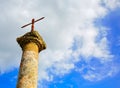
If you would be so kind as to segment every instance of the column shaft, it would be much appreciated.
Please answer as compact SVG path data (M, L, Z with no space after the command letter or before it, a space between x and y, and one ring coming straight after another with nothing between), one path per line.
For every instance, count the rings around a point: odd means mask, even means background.
M38 46L34 43L31 42L31 43L26 44L23 49L23 52L21 61L19 74L19 78L17 86L17 88L37 88L37 84L38 72Z

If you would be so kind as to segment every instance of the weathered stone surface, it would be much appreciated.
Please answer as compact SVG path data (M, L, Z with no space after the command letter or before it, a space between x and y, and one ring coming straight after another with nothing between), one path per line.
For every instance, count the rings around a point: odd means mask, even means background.
M34 32L29 32L22 36L18 38L17 37L17 41L21 47L23 51L21 62L20 67L18 80L17 84L17 88L37 88L38 71L38 52L39 52L47 47L46 46L46 45L42 38L37 31L32 31Z
M17 88L37 88L37 84L38 72L38 54L36 52L32 51L24 51L23 53L21 62L20 67L19 76L18 81Z

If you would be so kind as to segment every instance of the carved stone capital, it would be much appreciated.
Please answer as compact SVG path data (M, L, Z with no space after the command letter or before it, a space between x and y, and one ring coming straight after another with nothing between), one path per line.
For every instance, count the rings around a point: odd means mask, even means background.
M46 49L46 45L43 39L37 31L32 31L30 32L29 32L22 36L17 38L18 39L16 39L18 43L22 49L23 50L25 49L23 48L27 45L25 44L34 43L38 46L38 52L42 51L42 50Z

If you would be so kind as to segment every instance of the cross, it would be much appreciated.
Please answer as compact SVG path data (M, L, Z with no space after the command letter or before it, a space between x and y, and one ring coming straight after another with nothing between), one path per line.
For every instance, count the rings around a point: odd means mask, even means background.
M31 23L29 23L21 27L22 28L26 27L26 26L31 25L31 32L34 31L34 24L35 22L39 21L45 18L45 17L42 17L43 18L37 19L36 21L34 18L32 19ZM32 24L32 25L31 25Z

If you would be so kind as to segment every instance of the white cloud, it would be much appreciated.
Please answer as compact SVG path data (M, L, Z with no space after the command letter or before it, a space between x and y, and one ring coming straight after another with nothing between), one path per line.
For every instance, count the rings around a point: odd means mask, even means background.
M103 3L105 3L105 6L110 9L115 9L113 8L119 7L120 3L120 0L110 0L112 1L107 0L103 0Z
M105 63L99 66L95 65L90 64L92 65L83 66L83 67L80 71L79 69L76 71L79 71L83 77L87 80L92 81L98 81L103 79L107 77L111 77L115 75L117 73L118 73L119 70L118 69L117 65L114 64L110 62L109 63ZM86 69L88 69L85 73L84 70Z
M112 9L118 6L119 4L119 0L90 0L92 1L86 0L58 0L60 1L54 0L49 1L43 0L33 0L35 1L29 0L24 1L22 0L12 0L10 1L1 1L0 6L0 10L3 11L0 15L1 22L0 23L0 30L1 28L0 36L1 44L0 49L1 47L0 53L2 59L0 59L0 71L4 71L8 68L10 68L17 67L20 61L20 59L16 59L16 57L20 57L21 55L18 49L17 43L15 42L15 38L20 35L21 35L27 31L30 27L20 30L20 26L21 26L25 23L29 22L33 17L38 18L42 16L43 16L47 17L42 21L36 24L36 29L41 29L39 30L38 30L43 37L47 44L47 49L43 52L41 52L39 62L39 81L45 80L50 81L54 78L54 75L60 75L60 76L70 72L70 70L75 68L74 62L75 63L81 60L80 56L84 57L84 59L86 62L92 59L90 57L94 57L103 63L110 61L113 56L110 53L108 45L108 41L106 37L106 35L100 34L107 30L103 29L105 28L100 29L95 26L94 21L98 18L103 17L109 12L108 8ZM92 73L94 73L90 71L87 71L89 72L82 76L86 79L90 79L91 78L95 79L95 77L100 76L101 76L101 73L95 73L89 77L88 75ZM10 58L9 54L10 55L12 60L10 64L6 64ZM109 69L106 73L112 74L112 69ZM104 3L107 7L101 5L101 3ZM98 39L97 39L100 35L102 37ZM8 54L7 58L6 56L6 51ZM71 48L75 48L76 47L75 51ZM105 77L109 76L106 74L103 74L106 75ZM115 3L110 3L113 2Z

